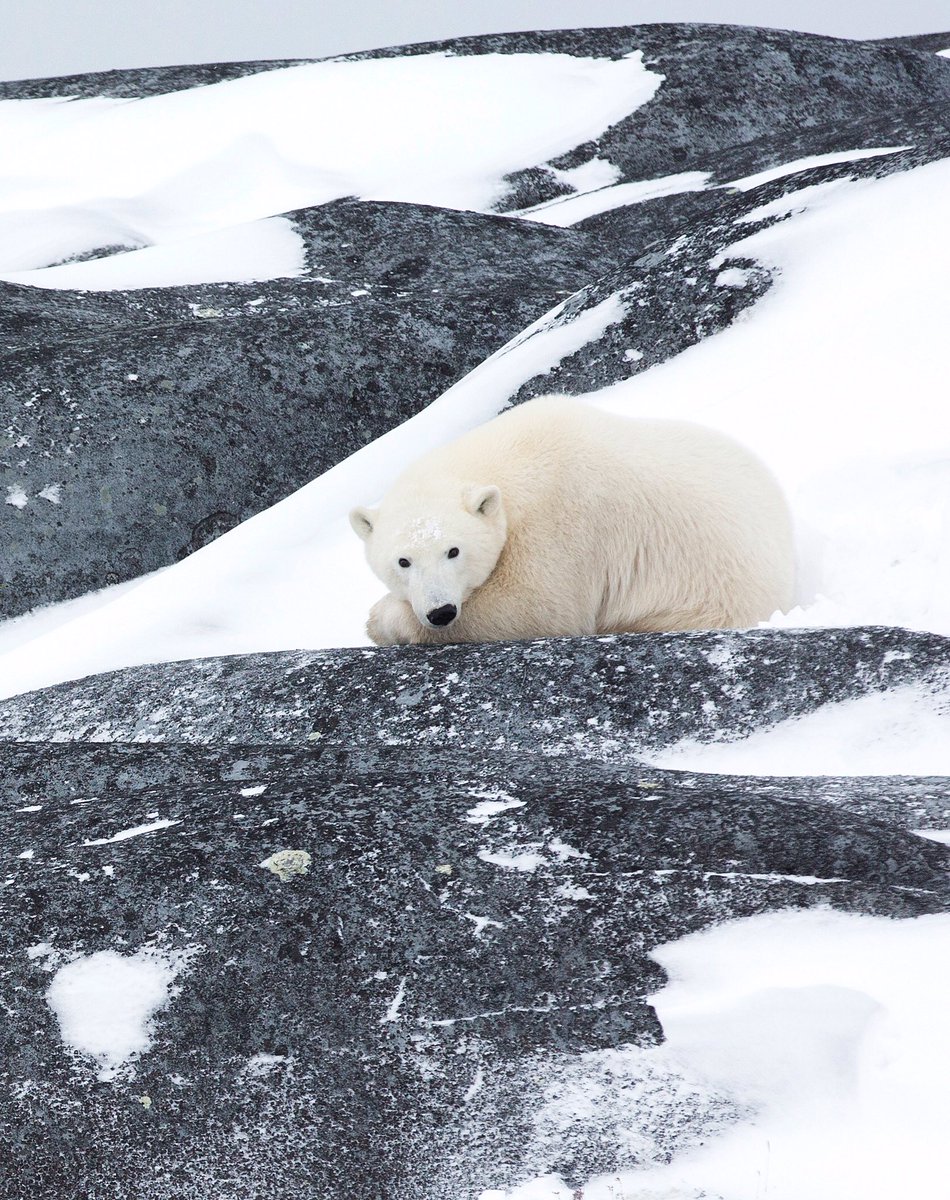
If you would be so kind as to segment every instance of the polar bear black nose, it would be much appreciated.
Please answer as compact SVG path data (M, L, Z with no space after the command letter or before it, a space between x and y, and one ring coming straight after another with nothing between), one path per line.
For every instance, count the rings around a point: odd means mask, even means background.
M457 614L457 609L455 605L449 604L445 604L437 608L430 610L427 614L427 619L431 625L440 627L448 625L454 620Z

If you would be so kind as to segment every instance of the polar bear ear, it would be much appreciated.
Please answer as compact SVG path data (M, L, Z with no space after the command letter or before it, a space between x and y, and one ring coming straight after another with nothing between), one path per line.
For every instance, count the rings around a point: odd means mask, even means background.
M474 515L491 516L497 513L501 507L501 491L496 485L471 486L466 492L463 498L466 509Z
M353 529L362 540L367 540L373 531L377 515L377 511L361 507L357 507L350 512L349 519Z

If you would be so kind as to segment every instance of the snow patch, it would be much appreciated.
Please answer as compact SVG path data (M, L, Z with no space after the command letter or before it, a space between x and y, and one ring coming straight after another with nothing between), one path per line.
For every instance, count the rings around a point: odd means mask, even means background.
M82 844L89 847L113 844L156 831L165 829L183 823L179 820L165 819L160 819L155 821L120 831L108 837L96 839L86 839Z
M205 283L261 281L298 276L303 273L306 263L304 245L290 220L277 217L213 231L195 236L89 260L24 271L7 271L0 279L13 283L49 289L71 289L93 291L124 290Z
M386 1012L380 1022L381 1024L394 1023L402 1019L400 1016L400 1010L405 998L407 977L403 976L400 981L397 991L387 1008Z
M716 286L727 287L737 289L743 289L747 287L751 276L749 271L742 268L732 267L720 271L716 278L715 282Z
M622 171L608 160L595 157L573 168L551 168L553 176L560 182L570 187L577 193L589 192L617 183L622 177Z
M491 852L483 849L478 851L477 856L481 861L500 867L529 873L534 871L539 867L547 865L547 859L537 851L531 850L525 850L520 852L510 851Z
M154 1015L168 1004L175 993L172 985L186 963L186 956L148 949L126 956L110 950L75 959L56 970L45 996L58 1021L63 1042L68 1047L97 1061L100 1081L112 1081L130 1061L148 1050L152 1041Z
M950 830L914 830L913 833L920 837L950 846Z
M488 799L483 801L467 811L465 817L466 821L477 824L485 824L493 817L503 812L526 806L525 802L513 798L497 799L498 800Z

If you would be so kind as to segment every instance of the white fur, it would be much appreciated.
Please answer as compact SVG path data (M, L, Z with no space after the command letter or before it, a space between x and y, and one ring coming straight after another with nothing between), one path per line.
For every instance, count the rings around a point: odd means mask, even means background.
M371 610L367 632L377 644L500 640L563 635L749 626L792 604L793 550L789 514L776 481L752 454L725 436L700 426L676 421L626 419L589 408L564 397L543 397L523 404L417 461L398 479L377 510L354 509L350 522L366 543L367 561L390 591ZM451 604L459 615L445 627L432 627L426 615Z

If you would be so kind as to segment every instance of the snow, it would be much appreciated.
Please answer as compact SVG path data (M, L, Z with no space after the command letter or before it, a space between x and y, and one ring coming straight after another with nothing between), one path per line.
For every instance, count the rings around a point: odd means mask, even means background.
M530 873L535 871L539 867L547 865L548 860L535 850L529 849L518 851L503 851L493 852L483 849L478 851L477 856L481 861L507 869Z
M679 174L651 180L622 183L597 188L577 195L559 198L518 212L516 216L549 225L568 227L592 216L620 207L679 193L702 190L708 182L709 174L705 172L686 172Z
M46 485L38 494L39 498L46 499L50 504L59 505L62 499L61 492L62 485L58 483L52 483Z
M578 1105L595 1092L598 1065L609 1055L611 1073L635 1082L658 1076L666 1085L654 1093L631 1086L626 1091L628 1110L614 1115L630 1141L650 1130L651 1103L662 1118L672 1095L702 1121L701 1141L663 1163L659 1147L644 1144L644 1167L584 1182L583 1200L612 1200L627 1195L643 1200L767 1197L778 1200L891 1200L896 1195L935 1200L945 1194L944 1136L950 1113L944 1066L950 1059L950 1029L944 1017L950 1000L950 916L894 920L817 911L765 915L728 923L656 948L651 954L669 974L669 983L651 998L668 1040L647 1051L631 1047L579 1057ZM509 1191L483 1190L480 1200L570 1200L575 1193L555 1175L526 1181ZM735 1116L725 1123L720 1114L725 1105Z
M45 633L68 623L84 613L89 612L129 591L138 586L145 576L77 597L71 600L37 609L21 616L0 622L0 658L6 652Z
M381 1024L394 1023L402 1019L398 1013L405 999L407 977L403 976L400 981L399 987L380 1022Z
M719 273L716 278L715 282L717 286L739 289L745 288L748 284L750 279L750 274L748 270L741 268L727 268Z
M234 281L261 281L299 275L305 268L305 254L302 240L288 219L276 217L95 259L30 270L9 271L0 275L0 280L50 289L79 289L99 291Z
M915 830L914 833L918 836L950 846L950 830Z
M622 177L622 171L608 160L594 157L577 166L570 168L549 168L557 181L571 188L578 193L591 191L617 183Z
M108 949L75 959L56 970L45 996L57 1019L63 1044L96 1061L100 1081L112 1081L134 1057L147 1051L151 1044L153 1016L170 1002L172 984L184 965L184 957L148 949L127 956Z
M276 277L262 272L295 273L293 247L286 233L262 219L347 196L488 211L506 192L505 175L560 155L593 138L653 96L664 77L645 68L639 51L619 60L531 54L455 56L444 53L351 62L328 61L279 69L198 88L130 101L96 99L7 101L0 103L0 272L34 271L104 247L127 246L134 252L113 264L77 263L19 281L58 287L146 286L140 279L171 282ZM262 223L231 265L227 245L243 237L234 227ZM265 242L277 251L270 267Z
M826 705L813 712L754 732L741 740L706 743L690 738L644 758L651 766L667 769L755 776L874 776L893 775L950 776L950 689L930 691L920 687L907 687Z
M157 820L122 830L108 837L97 839L86 839L82 844L86 846L94 846L107 845L124 841L149 833L166 829L173 826L181 824L180 820L166 819Z
M807 156L787 163L778 165L728 183L721 186L742 191L750 190L765 183L816 167L833 165L893 154L913 148L907 145L903 146L860 149Z
M525 806L525 802L512 798L504 799L486 799L467 811L465 818L467 822L477 824L485 824L495 816L503 812Z

